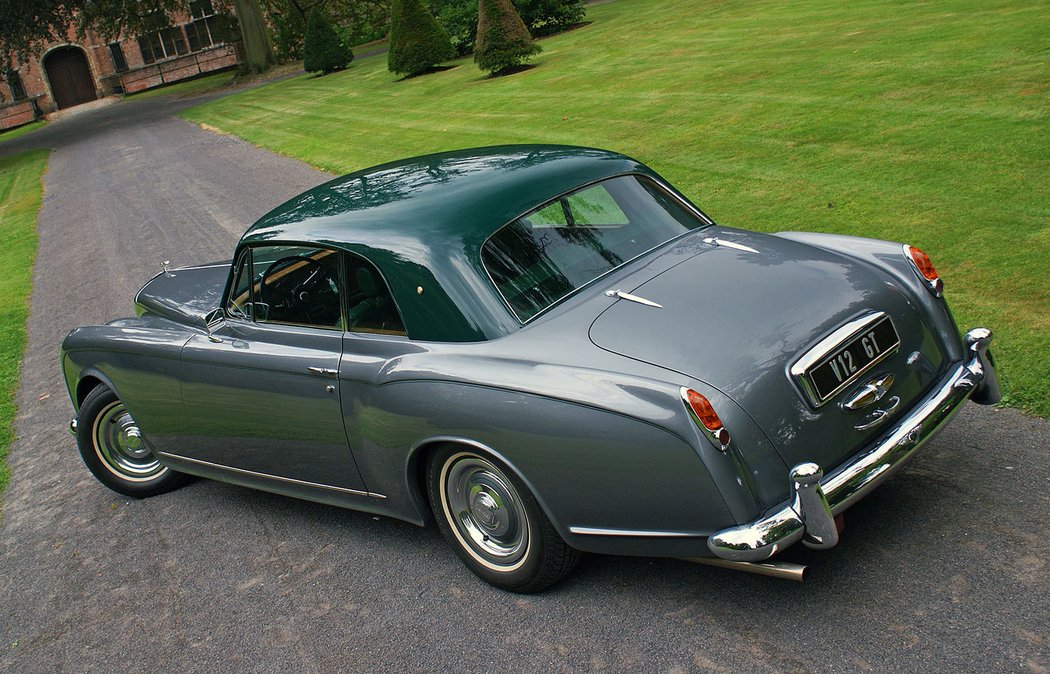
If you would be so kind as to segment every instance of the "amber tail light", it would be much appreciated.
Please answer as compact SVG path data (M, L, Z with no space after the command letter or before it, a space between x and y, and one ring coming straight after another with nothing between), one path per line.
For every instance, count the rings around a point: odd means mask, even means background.
M935 296L940 297L943 293L944 284L928 255L918 248L905 244L903 248L905 256L909 259L918 275L924 281L926 286Z
M683 399L690 411L694 421L708 431L713 440L720 445L722 452L726 450L730 442L730 435L708 399L701 394L691 389L683 387L681 393Z

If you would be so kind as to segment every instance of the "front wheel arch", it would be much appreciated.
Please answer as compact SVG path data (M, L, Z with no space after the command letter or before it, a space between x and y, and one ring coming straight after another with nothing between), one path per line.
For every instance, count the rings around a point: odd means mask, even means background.
M112 490L130 497L141 498L162 494L180 487L189 481L189 477L166 466L157 459L148 441L143 435L118 394L106 384L99 383L84 397L76 432L77 446L82 459L89 470L101 483Z
M93 375L81 376L76 386L75 393L75 401L77 409L79 410L88 394L99 385L106 385L111 391L115 388L109 383Z

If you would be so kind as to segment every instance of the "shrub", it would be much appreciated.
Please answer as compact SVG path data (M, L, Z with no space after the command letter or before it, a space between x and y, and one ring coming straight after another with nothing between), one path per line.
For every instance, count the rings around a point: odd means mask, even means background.
M503 74L510 69L521 64L529 58L540 51L540 47L536 45L521 18L509 0L479 0L479 14L475 58L478 67L495 75Z
M353 52L342 40L336 32L327 18L319 8L315 7L310 13L308 17L303 49L304 63L304 69L308 72L320 72L324 75L345 68L353 59Z
M586 11L582 0L514 0L514 4L525 24L533 36L549 35L579 23L583 20Z
M438 64L454 58L456 54L452 46L448 35L428 9L421 4L420 0L393 0L391 8L391 23L388 58L388 69L392 72L408 76L420 74L429 70Z

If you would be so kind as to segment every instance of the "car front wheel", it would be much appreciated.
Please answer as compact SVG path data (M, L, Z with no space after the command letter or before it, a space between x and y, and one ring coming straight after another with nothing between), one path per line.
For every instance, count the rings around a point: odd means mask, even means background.
M436 453L428 465L428 490L431 506L441 532L468 568L484 580L505 590L521 593L537 592L560 580L576 566L581 554L563 541L530 492L512 473L482 454L460 447L448 447Z
M86 396L80 408L77 426L77 443L83 461L98 480L111 489L124 495L141 498L157 495L176 489L188 481L188 476L161 465L155 456L153 450L123 403L109 387L100 384Z

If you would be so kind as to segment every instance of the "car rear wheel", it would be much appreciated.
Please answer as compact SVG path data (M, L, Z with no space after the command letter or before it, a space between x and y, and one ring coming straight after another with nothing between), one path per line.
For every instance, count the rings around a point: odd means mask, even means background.
M80 408L77 426L77 443L83 461L98 480L111 489L125 495L140 498L161 494L180 487L189 480L188 476L161 465L155 456L153 450L123 403L113 391L101 383L86 396Z
M525 485L497 462L477 452L459 447L447 447L433 455L428 468L428 491L432 510L443 535L466 565L482 579L505 590L521 593L537 592L560 580L576 566L582 554L564 542Z

